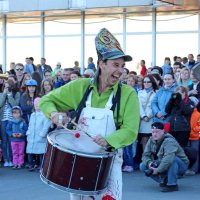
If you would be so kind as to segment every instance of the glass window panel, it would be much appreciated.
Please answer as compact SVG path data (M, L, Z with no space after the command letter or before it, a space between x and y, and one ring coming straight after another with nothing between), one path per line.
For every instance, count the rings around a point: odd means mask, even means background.
M94 34L98 33L99 30L103 28L107 28L109 30L113 33L122 33L123 31L123 23L121 18L118 17L120 16L101 16L103 17L97 16L93 16L90 18L87 17L89 16L86 16L85 21L85 33L88 34Z
M127 15L126 26L127 32L151 32L152 30L152 16L131 16Z
M133 71L136 71L139 75L140 71L140 65L139 67L140 60L145 60L147 68L151 66L152 52L152 37L149 33L149 35L129 35L127 36L126 53L132 56L133 60L134 61L128 62L127 61L126 66L129 70Z
M172 62L174 56L187 57L187 56L189 53L193 53L196 61L196 56L198 53L198 34L158 34L157 37L157 51L156 55L157 59L157 65L162 66L164 63L164 58L166 57L170 57Z
M9 63L12 62L19 63L19 62L24 64L25 62L25 58L28 57L33 57L34 59L34 63L36 66L39 62L40 64L40 57L41 53L40 48L40 38L8 38L7 41L7 64L9 67Z
M45 56L47 60L47 63L51 65L53 69L54 67L55 69L56 62L61 62L62 68L69 68L74 67L74 61L79 61L80 64L81 52L81 38L79 37L47 37L45 41Z
M189 13L191 14L169 15L163 15L165 16L158 15L157 18L157 31L188 31L197 30L198 28L198 15L193 13Z
M48 18L46 18L47 21L45 23L45 34L48 35L56 35L73 34L81 34L81 22L80 18L78 19L68 19L58 20L48 21Z
M7 23L7 36L31 36L40 35L41 29L41 23L39 22L20 22L16 23Z

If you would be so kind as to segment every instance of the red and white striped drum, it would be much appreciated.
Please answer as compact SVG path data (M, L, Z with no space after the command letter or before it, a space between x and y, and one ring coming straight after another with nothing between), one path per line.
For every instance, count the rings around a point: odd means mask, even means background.
M81 137L76 138L73 133L67 131L63 129L52 131L47 137L48 141L46 152L45 154L41 171L41 177L42 181L51 186L57 189L77 194L88 195L96 195L102 193L106 189L110 173L116 153L114 152L108 152L103 149L98 145L92 141L92 139L83 133L79 132Z

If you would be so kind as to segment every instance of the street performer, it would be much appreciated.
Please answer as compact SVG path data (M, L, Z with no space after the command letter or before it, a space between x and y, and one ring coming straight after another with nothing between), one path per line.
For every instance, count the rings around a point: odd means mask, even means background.
M58 124L60 112L73 109L75 110L76 121L80 127L92 135L93 141L104 148L114 151L115 149L118 152L116 156L108 183L108 187L102 195L102 200L122 200L122 175L121 168L123 160L122 159L122 148L134 142L137 136L139 124L139 104L137 95L133 88L119 82L119 79L122 74L126 61L131 61L132 57L124 54L117 39L106 29L102 28L95 39L95 43L98 56L98 66L95 78L93 80L85 78L76 80L69 83L60 88L53 91L47 95L44 96L39 103L40 109L44 112L46 116L50 117L54 124ZM78 195L79 194L70 194L71 200L87 200L95 199L95 197ZM81 106L82 107L81 114L80 111Z

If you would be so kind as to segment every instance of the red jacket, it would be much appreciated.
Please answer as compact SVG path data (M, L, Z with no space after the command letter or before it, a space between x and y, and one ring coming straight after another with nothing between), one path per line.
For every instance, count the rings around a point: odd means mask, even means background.
M195 108L191 116L190 122L191 130L190 132L190 136L189 140L199 140L199 135L200 129L199 131L200 125L200 112L198 112L197 108Z
M140 75L144 76L142 77L146 76L147 69L146 66L142 66L140 73Z

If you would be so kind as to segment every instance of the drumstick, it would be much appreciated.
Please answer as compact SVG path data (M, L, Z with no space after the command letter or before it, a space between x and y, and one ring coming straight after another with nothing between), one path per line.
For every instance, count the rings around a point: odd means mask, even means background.
M80 128L78 124L72 120L71 123L73 124L81 131L91 138L93 138L89 133L84 130L85 129Z
M62 127L63 128L67 131L71 133L77 138L81 137L80 136L80 134L79 133L75 133L71 130L67 128L63 125L61 125Z

